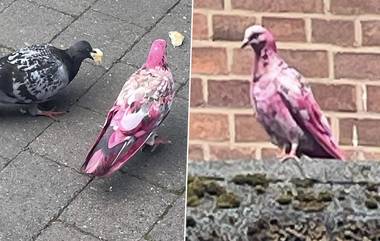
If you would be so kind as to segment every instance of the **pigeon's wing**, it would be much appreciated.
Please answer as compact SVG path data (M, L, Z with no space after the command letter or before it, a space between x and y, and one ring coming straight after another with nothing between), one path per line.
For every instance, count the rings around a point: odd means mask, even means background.
M328 122L321 110L312 93L311 89L307 84L299 72L292 68L285 68L280 74L278 78L278 91L289 109L293 117L299 126L309 132L315 139L323 149L333 157L337 159L345 159L337 144L332 134L332 132Z
M63 64L51 51L52 46L48 45L36 45L29 47L20 49L13 53L0 59L0 102L25 103L40 102L48 99L54 95L63 87L67 85L68 81L68 73L65 66Z
M141 148L152 134L158 127L169 112L174 97L173 84L173 80L170 71L154 70L142 68L130 77L124 86L114 105L108 114L104 125L94 145L88 154L85 162L82 167L82 171L86 173L98 176L107 176L119 169Z

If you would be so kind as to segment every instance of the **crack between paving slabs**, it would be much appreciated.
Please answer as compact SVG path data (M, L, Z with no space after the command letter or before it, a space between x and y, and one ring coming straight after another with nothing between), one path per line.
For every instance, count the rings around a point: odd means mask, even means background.
M35 155L42 158L46 160L54 163L60 166L61 167L68 168L75 172L84 176L90 177L90 176L85 174L81 172L76 169L75 168L63 163L61 163L52 159L46 155L45 154L41 154L32 150L29 147L28 149L24 151L28 151L31 154Z
M70 227L81 233L85 235L90 236L99 240L104 241L108 241L108 240L102 237L99 237L90 232L84 230L78 227L74 224L64 222L63 220L57 219L56 222L60 222L61 223L67 227Z
M15 0L13 1L12 2L7 5L9 6L6 6L1 12L0 10L0 15L2 13L12 5L18 0Z
M185 187L182 188L178 190L172 189L167 188L159 184L151 182L145 178L143 177L138 176L134 174L131 174L126 171L120 170L121 173L132 176L132 177L137 178L137 179L146 183L154 186L158 188L162 189L167 192L178 196L183 194L185 190Z
M41 132L37 134L35 138L29 142L23 147L22 148L15 156L16 157L11 158L9 162L8 161L0 171L0 174L5 170L7 166L8 166L21 154L29 148L30 144L31 144L40 136L56 121L51 121Z
M82 16L89 10L93 7L91 6L95 4L100 0L97 0L95 1L82 12L77 16L65 27L55 35L52 38L49 42L50 43L54 41L58 36L66 30L76 21Z
M67 13L58 9L54 8L53 7L42 4L38 4L40 3L33 1L35 0L29 0L27 1L39 7L41 7L51 10L55 11L64 15L69 16L73 18L76 18L77 16L78 15Z
M38 233L32 236L31 240L34 241L40 236L42 232L52 225L60 216L64 211L89 185L94 179L94 177L91 177L89 180L82 188L75 192L74 193L73 195L63 207L59 209L57 214L53 216L53 218L49 220L47 224L40 230L39 229Z
M102 12L96 9L92 8L92 12L93 11L97 13L99 13L106 16L116 19L122 22L130 24L145 30L147 29L145 28L144 27L137 24L133 22L129 22L129 21L123 19L116 16L114 16L110 14Z
M153 241L149 235L149 234L159 222L163 220L164 218L174 206L174 204L182 197L180 196L171 203L167 206L163 213L164 214L161 214L148 230L141 238L146 240L149 241Z
M113 67L118 63L123 63L121 60L124 56L136 46L146 35L150 32L163 20L165 16L173 10L180 2L180 0L179 0L174 4L160 17L157 20L152 26L139 37L135 40L129 48L127 48L121 56L113 62L111 64L107 71L102 74L83 94L78 98L78 101L86 94L91 90L94 85L96 85L101 78L110 72ZM56 35L54 39L50 40L52 41L61 33L69 27L72 23L63 30L58 34ZM100 0L98 0L94 2L94 4L99 1ZM84 12L80 15L81 17L84 13ZM73 22L76 21L75 19Z

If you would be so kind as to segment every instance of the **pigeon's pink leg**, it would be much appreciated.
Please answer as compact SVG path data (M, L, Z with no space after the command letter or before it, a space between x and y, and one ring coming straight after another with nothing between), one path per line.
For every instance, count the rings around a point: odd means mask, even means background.
M56 116L61 115L67 113L65 112L58 112L52 111L55 109L53 108L49 111L43 111L38 108L38 104L33 104L29 106L28 111L32 116L45 116L50 118L56 121Z
M283 163L288 160L291 159L293 159L297 161L298 162L300 161L298 157L296 156L296 152L298 145L297 143L294 143L291 145L291 149L289 153L285 153L285 149L287 148L284 148L284 154L281 158L280 161Z
M62 115L66 113L67 112L63 112L47 111L39 111L37 115L41 116L45 116L50 118L56 121L57 120L56 116Z
M300 171L301 175L305 178L309 178L305 173L300 163L301 163L300 159L296 156L296 152L298 145L297 143L293 143L291 146L291 151L287 154L284 155L280 160L281 163L283 163L289 160L293 160L297 161L295 163L298 168Z
M278 159L279 158L282 158L287 155L286 151L286 147L280 147L280 153L277 154Z
M146 143L147 145L152 146L151 151L152 152L154 152L159 145L164 144L169 144L173 143L166 137L160 136L159 137L157 133L153 133Z

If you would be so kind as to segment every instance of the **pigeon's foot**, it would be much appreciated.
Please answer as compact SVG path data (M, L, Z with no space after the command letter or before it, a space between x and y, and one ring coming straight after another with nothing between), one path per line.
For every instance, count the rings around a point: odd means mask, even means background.
M288 155L286 152L286 147L282 147L281 146L280 151L277 155L276 154L277 158L283 159L286 155Z
M57 116L62 115L66 113L67 112L63 112L47 111L38 111L40 112L36 115L43 116L45 116L50 118L56 121L57 121L56 115Z
M294 154L292 154L288 153L290 154L285 154L281 156L279 156L280 158L280 162L284 163L285 162L289 160L293 160L292 159L298 162L300 162L300 159Z
M36 104L29 106L28 110L27 110L30 115L35 116L45 116L52 119L53 120L57 121L56 115L57 116L62 115L66 113L67 112L58 112L54 111L53 112L54 108L49 111L43 111L39 109L37 104Z
M154 152L159 145L165 144L169 144L173 143L166 137L161 136L157 136L159 135L155 133L151 135L151 136L146 143L146 145L151 146L151 152Z

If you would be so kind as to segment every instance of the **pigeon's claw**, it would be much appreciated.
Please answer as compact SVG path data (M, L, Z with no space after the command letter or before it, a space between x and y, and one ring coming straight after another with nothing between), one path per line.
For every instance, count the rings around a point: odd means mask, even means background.
M149 146L151 147L150 151L153 152L154 152L159 145L165 144L169 144L173 143L166 137L157 135L155 132L148 140L145 144L147 145L145 146Z
M40 111L36 114L40 116L45 116L50 118L55 121L57 121L56 115L57 116L62 115L66 113L67 112L63 112L47 111Z
M300 160L296 154L297 148L298 148L298 144L294 143L291 145L291 149L289 153L286 153L286 147L282 147L281 155L280 157L280 161L283 163L288 160L291 159L296 160L299 164Z

